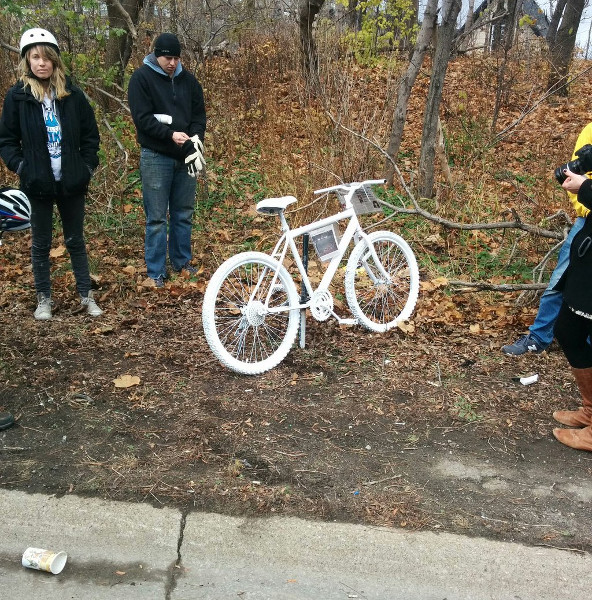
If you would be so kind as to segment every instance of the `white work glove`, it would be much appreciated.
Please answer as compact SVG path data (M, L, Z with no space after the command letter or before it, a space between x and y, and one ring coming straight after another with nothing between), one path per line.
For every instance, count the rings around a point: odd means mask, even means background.
M189 141L184 143L190 148L190 154L185 159L185 163L187 166L188 174L192 177L197 177L202 170L205 169L206 163L203 154L203 145L197 134L190 138L191 146Z

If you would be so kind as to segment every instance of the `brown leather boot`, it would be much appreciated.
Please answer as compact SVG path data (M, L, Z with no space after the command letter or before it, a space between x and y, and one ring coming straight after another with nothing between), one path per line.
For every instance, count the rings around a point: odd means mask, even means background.
M552 431L557 440L566 445L572 448L581 450L592 451L592 426L589 426L582 429L567 429L557 428Z
M573 411L557 411L553 413L553 418L560 423L572 427L586 427L592 424L592 368L580 369L572 368L573 373L581 395L583 406L577 410Z

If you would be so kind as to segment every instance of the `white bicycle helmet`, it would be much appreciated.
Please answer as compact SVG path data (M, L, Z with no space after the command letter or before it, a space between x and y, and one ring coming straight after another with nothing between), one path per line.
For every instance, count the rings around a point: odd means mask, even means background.
M23 57L28 49L33 46L43 44L51 46L59 53L59 47L56 38L47 30L40 28L33 28L23 32L19 45L21 57Z
M30 227L31 207L29 200L23 192L14 188L5 187L0 189L0 231L18 231Z

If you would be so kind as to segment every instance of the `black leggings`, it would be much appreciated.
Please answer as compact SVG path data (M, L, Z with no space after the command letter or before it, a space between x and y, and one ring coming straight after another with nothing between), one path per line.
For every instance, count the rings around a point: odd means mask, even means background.
M30 200L32 208L31 220L32 234L32 246L31 250L33 270L36 292L50 295L51 291L50 276L50 251L52 243L54 203L56 204L61 218L65 244L70 256L72 267L76 282L77 290L81 296L87 296L91 286L86 246L83 231L85 208L85 198L82 194L66 197L60 194L55 199L41 199L31 196Z
M563 303L554 327L554 334L564 353L571 367L580 369L592 367L592 347L587 341L589 336L592 336L592 319L585 318L576 314L564 303Z

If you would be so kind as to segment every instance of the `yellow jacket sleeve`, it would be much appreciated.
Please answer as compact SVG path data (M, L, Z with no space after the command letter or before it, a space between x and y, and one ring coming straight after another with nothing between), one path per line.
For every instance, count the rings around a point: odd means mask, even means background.
M581 132L577 139L572 157L572 160L577 158L575 152L585 145L592 144L592 123L589 123ZM569 199L571 202L578 217L586 217L590 211L577 200L577 194L567 192ZM588 173L588 177L592 177L592 173Z

